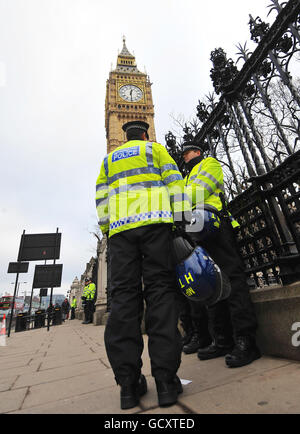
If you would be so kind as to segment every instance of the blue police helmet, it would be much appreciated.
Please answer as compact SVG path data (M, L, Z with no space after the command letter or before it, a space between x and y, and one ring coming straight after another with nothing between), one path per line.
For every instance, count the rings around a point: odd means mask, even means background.
M196 247L188 257L177 264L176 269L177 280L181 291L189 300L199 302L208 306L212 305L221 300L228 298L231 292L231 288L229 280L226 276L209 256L207 252L202 247Z

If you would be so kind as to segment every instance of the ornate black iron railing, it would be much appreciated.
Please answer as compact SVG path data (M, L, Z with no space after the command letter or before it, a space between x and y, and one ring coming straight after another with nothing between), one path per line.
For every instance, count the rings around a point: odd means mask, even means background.
M200 124L199 128L185 124L182 140L186 141L193 140L201 145L204 154L208 153L223 162L228 169L227 190L230 210L240 223L238 241L248 276L257 287L276 282L286 284L300 280L300 153L299 149L300 131L300 84L291 77L291 60L300 59L300 0L290 0L280 4L278 0L271 0L270 12L277 11L277 17L271 26L260 19L250 17L250 28L251 38L258 45L252 53L244 46L238 44L239 56L236 64L232 59L228 59L223 49L219 48L211 53L212 68L211 77L215 91L197 106L197 117ZM167 148L184 175L185 168L181 157L181 145L176 142L176 138L170 131L166 136ZM241 59L244 63L239 71L237 64ZM234 161L234 155L237 151L239 156L238 161ZM268 132L265 125L261 120L267 120ZM284 103L280 108L282 94Z
M239 222L238 241L248 276L255 281L256 287L265 284L276 283L288 284L300 280L300 150L275 169L264 175L252 179L252 186L229 203L229 209Z

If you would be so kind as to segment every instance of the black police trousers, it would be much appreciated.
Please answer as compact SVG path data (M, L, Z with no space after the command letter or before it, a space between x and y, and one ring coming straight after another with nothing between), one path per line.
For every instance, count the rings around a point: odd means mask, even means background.
M105 331L105 344L108 357L115 375L116 382L122 385L133 383L140 376L142 365L143 340L141 330L141 325L145 299L145 326L148 337L148 350L151 362L151 371L153 376L160 381L167 381L174 377L180 365L182 344L180 334L178 330L178 304L176 299L177 293L174 268L171 255L172 246L171 225L167 224L152 224L146 226L124 231L111 237L109 241L109 247L111 271L111 309Z
M248 336L255 338L257 323L254 309L249 292L249 288L244 270L244 265L239 252L236 239L235 234L229 219L222 218L219 231L216 235L201 241L201 234L194 233L190 235L196 243L205 249L220 268L229 278L231 285L231 294L227 300L220 301L208 309L208 313L211 333L214 337L219 336L225 336L229 340L233 333L233 337L242 336Z
M85 321L93 322L94 305L94 301L92 300L86 300L84 307Z
M207 310L206 306L196 302L188 300L183 294L179 296L179 301L180 311L179 318L183 327L184 331L187 333L191 333L197 332L200 339L208 339L211 337L209 328L209 324Z

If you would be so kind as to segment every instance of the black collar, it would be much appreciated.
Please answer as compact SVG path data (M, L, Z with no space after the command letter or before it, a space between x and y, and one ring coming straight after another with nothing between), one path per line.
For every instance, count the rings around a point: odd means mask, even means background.
M189 173L190 173L193 168L203 160L203 156L201 155L199 156L198 156L194 158L187 163L185 163L185 165Z

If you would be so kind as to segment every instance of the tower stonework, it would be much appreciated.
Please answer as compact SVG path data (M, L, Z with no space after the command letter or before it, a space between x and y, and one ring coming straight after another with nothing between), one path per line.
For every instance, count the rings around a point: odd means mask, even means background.
M110 72L106 87L105 114L105 123L107 143L107 154L126 142L126 136L122 129L122 125L130 121L137 120L146 121L149 125L149 141L156 141L154 121L154 107L152 98L151 83L147 74L139 71L137 67L135 57L128 51L125 41L123 37L123 46L122 51L118 55L116 68Z

